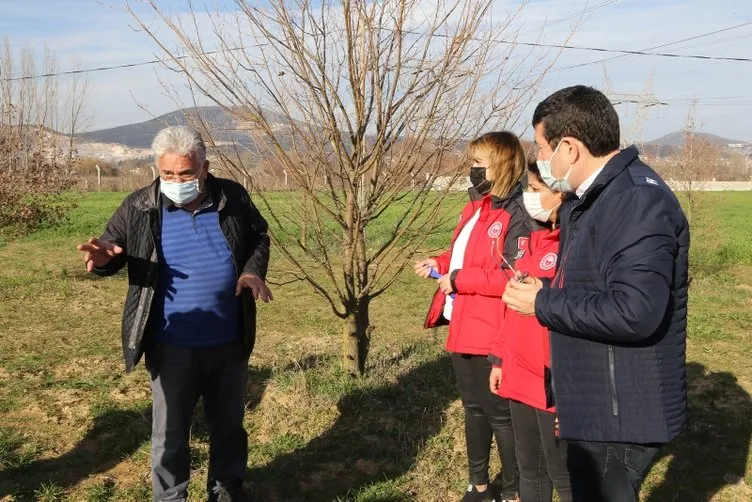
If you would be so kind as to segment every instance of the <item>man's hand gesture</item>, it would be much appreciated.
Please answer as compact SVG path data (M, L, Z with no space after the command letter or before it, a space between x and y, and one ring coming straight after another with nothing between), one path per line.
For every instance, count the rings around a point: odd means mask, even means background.
M91 237L88 242L77 246L78 250L84 252L84 260L86 264L86 268L88 272L92 272L96 268L101 268L108 264L113 258L123 253L123 248L113 243L104 241Z
M254 299L259 300L259 299L267 303L274 299L271 290L266 285L263 279L256 275L252 274L244 274L238 279L236 287L236 296L240 295L243 288L247 288L251 289Z

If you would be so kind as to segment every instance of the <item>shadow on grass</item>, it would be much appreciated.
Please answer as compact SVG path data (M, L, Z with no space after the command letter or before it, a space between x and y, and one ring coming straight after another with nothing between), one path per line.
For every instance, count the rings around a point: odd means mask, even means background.
M43 485L53 485L63 490L68 490L89 477L109 470L134 453L145 443L149 441L151 432L151 405L140 409L122 410L110 410L98 415L85 435L72 450L58 457L21 463L22 465L0 472L0 499L9 495L14 495L14 500L38 500L36 493ZM246 399L246 409L253 409L260 403L271 373L271 368L249 368L249 375ZM197 406L193 424L195 437L208 441L209 433L200 410L202 406ZM13 446L19 450L23 445L17 442ZM7 452L10 458L14 452Z
M687 376L690 411L690 426L686 432L662 451L659 459L671 457L668 469L662 482L651 491L645 502L667 502L671 501L706 502L725 487L744 479L752 434L752 397L738 384L735 375L727 372L708 372L704 366L698 363L688 363Z
M251 470L248 475L253 491L259 500L310 501L328 501L353 498L357 492L377 482L393 481L411 468L425 442L441 430L445 410L456 397L450 360L445 354L407 372L395 382L365 389L357 389L345 395L337 404L340 415L330 429L301 448L276 458L265 466ZM409 499L394 491L389 494L369 496L369 500L394 500Z
M111 410L98 415L85 435L73 449L58 457L34 461L0 473L0 498L14 493L17 500L36 500L35 492L44 484L52 484L63 489L70 488L89 476L107 471L132 454L149 438L151 407L139 410Z

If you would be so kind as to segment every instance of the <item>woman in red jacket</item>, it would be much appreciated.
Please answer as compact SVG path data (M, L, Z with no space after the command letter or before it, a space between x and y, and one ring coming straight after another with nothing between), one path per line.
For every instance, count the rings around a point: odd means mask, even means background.
M561 502L573 501L566 463L566 447L558 441L555 431L555 417L550 386L549 334L547 329L539 324L536 318L525 316L506 308L503 326L493 344L491 354L494 365L490 375L490 391L511 400L510 404L520 476L520 497L523 502L551 502L552 488L556 487ZM543 181L534 162L528 168L528 189L523 196L527 212L541 224L530 236L515 265L518 273L540 278L551 278L555 275L559 245L558 213L564 194L553 192Z
M488 376L492 366L488 358L493 340L501 328L504 306L501 298L508 279L515 276L510 269L533 228L533 223L523 205L521 181L525 166L524 154L519 139L510 132L492 132L475 139L468 147L475 168L485 167L486 177L491 185L490 193L479 200L469 202L463 210L453 236L451 250L415 264L415 272L428 278L432 271L439 274L439 289L435 295L425 323L426 328L450 324L445 348L450 352L458 388L465 412L465 426L470 485L462 501L493 501L488 474L491 439L495 434L503 468L501 476L501 500L517 499L517 462L515 457L514 438L508 400L491 393L488 388Z

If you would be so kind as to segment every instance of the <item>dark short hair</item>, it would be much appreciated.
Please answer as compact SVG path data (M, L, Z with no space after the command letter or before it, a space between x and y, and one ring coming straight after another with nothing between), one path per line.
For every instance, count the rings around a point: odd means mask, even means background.
M533 175L540 183L545 184L545 182L542 178L541 174L536 161L529 161L527 164L527 173ZM529 185L529 181L526 175L523 179L523 189L526 191Z
M620 148L620 129L618 116L611 102L603 93L591 87L580 85L560 89L539 103L534 112L532 124L535 128L541 121L544 125L543 136L553 149L563 137L572 137L580 140L594 157L602 157Z
M540 171L537 165L537 162L533 161L532 161L528 163L527 167L527 171L535 176L539 181L543 183L544 181L542 178Z

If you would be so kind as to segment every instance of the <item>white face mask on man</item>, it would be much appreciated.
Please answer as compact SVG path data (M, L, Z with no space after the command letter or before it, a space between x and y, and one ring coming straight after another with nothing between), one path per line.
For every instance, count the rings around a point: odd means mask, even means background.
M201 193L199 179L189 181L183 182L173 182L164 180L160 180L160 192L177 205L184 205L194 201Z
M554 151L550 159L546 160L537 160L536 163L539 171L544 182L555 192L570 193L575 191L568 180L574 166L570 165L568 170L562 179L558 180L553 176L551 161L558 151L563 141L560 141Z

